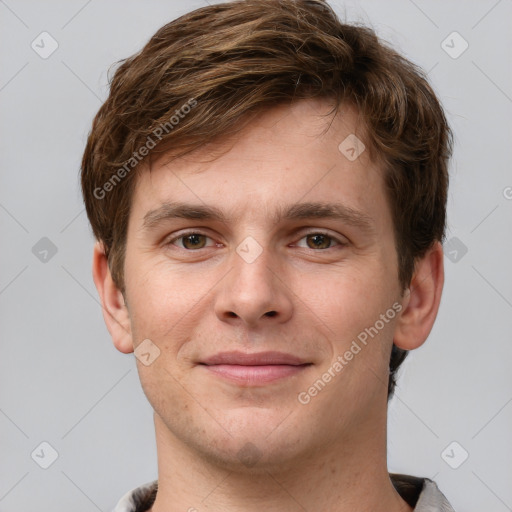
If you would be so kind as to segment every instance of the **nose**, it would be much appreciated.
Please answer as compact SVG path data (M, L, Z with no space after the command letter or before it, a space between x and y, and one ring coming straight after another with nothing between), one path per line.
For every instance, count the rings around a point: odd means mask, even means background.
M243 323L246 327L255 328L266 325L270 322L275 323L283 323L289 320L292 314L293 305L292 300L293 293L286 278L287 273L278 260L277 255L271 254L269 249L259 246L258 252L247 257L247 253L234 251L229 262L230 270L220 284L222 290L216 295L215 313L221 321L237 324Z

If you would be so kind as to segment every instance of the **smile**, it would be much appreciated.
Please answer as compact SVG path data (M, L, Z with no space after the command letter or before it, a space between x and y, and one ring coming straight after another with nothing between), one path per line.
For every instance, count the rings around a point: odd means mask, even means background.
M203 365L206 370L215 375L229 380L247 385L258 385L267 383L295 375L304 371L306 367L312 366L309 363L299 365L277 364L255 365L219 364L211 365Z

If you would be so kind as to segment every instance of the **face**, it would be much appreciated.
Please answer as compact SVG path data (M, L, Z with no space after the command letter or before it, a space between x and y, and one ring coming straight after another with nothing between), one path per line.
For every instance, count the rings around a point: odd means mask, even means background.
M206 148L190 156L171 161L162 157L138 177L130 214L124 271L133 345L148 356L137 363L143 389L170 441L184 444L207 458L232 469L251 458L280 466L321 450L370 433L386 410L388 367L394 327L401 305L392 219L385 195L382 169L370 161L367 150L359 154L349 136L355 134L363 139L355 109L345 105L335 118L325 116L331 106L321 101L305 100L265 112L245 128L223 153L213 158Z

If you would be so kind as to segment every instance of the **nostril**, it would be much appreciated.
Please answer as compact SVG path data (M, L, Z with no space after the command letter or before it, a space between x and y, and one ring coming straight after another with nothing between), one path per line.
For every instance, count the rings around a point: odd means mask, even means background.
M278 313L274 311L269 311L271 312L267 312L266 315L269 316L273 317L274 316Z

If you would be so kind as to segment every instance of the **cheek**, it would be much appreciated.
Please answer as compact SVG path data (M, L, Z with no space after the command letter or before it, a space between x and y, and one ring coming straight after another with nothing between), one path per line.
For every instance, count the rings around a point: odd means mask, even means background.
M383 276L382 266L369 263L358 268L338 269L337 274L301 280L304 286L302 293L314 285L313 290L306 303L309 307L305 309L316 313L312 316L320 326L328 340L334 357L345 353L354 341L359 339L362 349L356 358L381 360L383 354L387 353L393 334L395 311L391 308L397 299L394 283ZM363 350L367 347L372 346L372 350Z
M307 290L309 290L309 299L314 305L316 310L329 319L329 324L350 325L359 325L372 311L382 292L379 286L377 277L378 273L371 262L367 261L360 264L341 264L322 274L307 276L300 279L304 283L303 294L308 298Z
M131 301L130 318L135 347L145 339L149 339L160 349L160 354L154 365L158 367L172 368L173 374L178 378L183 377L193 364L193 348L199 344L205 333L211 333L211 328L207 325L212 317L212 289L217 278L211 272L208 279L204 274L194 276L188 271L178 270L167 261L154 259L143 264L139 264L136 272L131 273L132 279L127 288ZM145 375L140 378L155 379L154 375ZM164 373L158 376L164 380L169 376Z
M168 340L173 327L192 305L189 306L181 286L181 279L176 275L172 280L170 275L166 275L161 265L144 265L142 261L137 265L136 261L127 261L126 270L126 287L130 309L130 315L135 344L139 343L143 339L148 338L160 345Z

